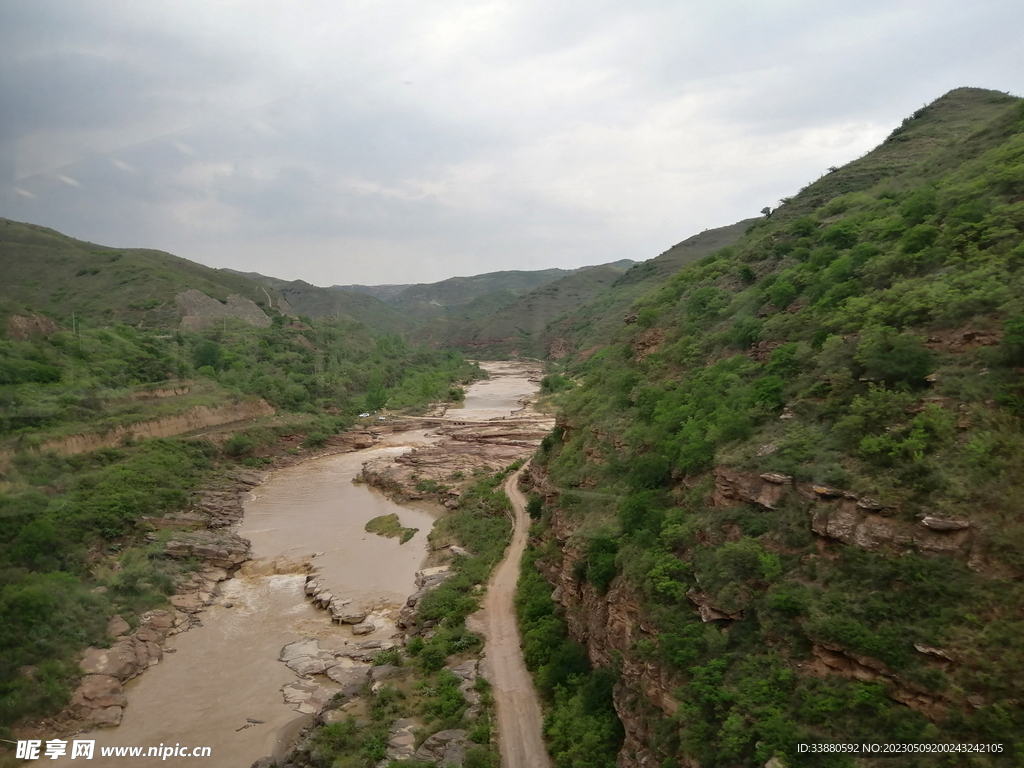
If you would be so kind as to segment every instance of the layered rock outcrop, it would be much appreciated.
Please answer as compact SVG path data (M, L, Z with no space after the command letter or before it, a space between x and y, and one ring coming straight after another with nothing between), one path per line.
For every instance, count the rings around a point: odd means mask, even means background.
M458 487L481 472L496 472L535 450L554 424L553 418L533 415L524 417L496 419L486 423L463 424L426 421L422 423L437 430L443 439L431 445L415 449L399 456L374 459L364 463L361 477L364 481L401 499L414 500L427 498L431 492L423 490L432 484L445 484L455 491L440 501L451 508L457 507Z
M540 562L539 567L554 588L552 599L563 606L571 637L585 646L592 664L597 667L620 667L620 682L614 690L614 705L625 730L626 739L617 764L622 768L635 768L659 765L659 761L649 747L653 740L653 730L660 717L673 715L679 707L671 692L680 684L662 664L637 649L656 647L657 629L642 610L640 596L617 581L604 596L589 583L580 583L574 572L577 564L586 554L571 540L577 524L556 510L546 535L558 541L563 557L558 561ZM542 473L534 472L535 479Z
M139 628L132 634L130 624L119 616L113 616L108 624L108 634L116 639L110 648L89 647L79 664L85 675L63 713L69 731L119 725L127 702L122 685L163 659L165 651L164 643L170 635L185 631L198 623L197 615L214 600L219 584L249 558L249 542L233 533L201 530L192 532L179 531L165 546L164 553L173 558L195 557L206 562L205 567L177 586L177 592L169 598L174 610L154 610L142 615Z
M714 469L715 488L708 501L710 506L725 507L748 503L770 510L776 508L789 492L810 505L811 529L818 536L869 551L876 551L885 548L898 552L913 549L923 553L938 554L960 557L975 571L984 572L988 567L983 542L975 534L976 527L968 519L926 515L909 521L897 508L884 505L876 499L844 490L806 483L798 483L790 476L778 473L752 473L724 467Z
M644 612L641 596L617 579L605 595L578 577L578 564L586 558L585 545L575 536L579 522L555 507L544 539L557 541L560 557L538 563L553 588L552 599L563 607L571 638L585 645L593 665L621 669L620 682L614 690L614 703L625 730L625 742L618 759L619 768L646 768L659 765L664 756L655 754L649 745L656 741L655 726L662 718L674 716L679 706L672 693L685 682L655 658L659 632ZM829 542L895 554L913 549L926 554L960 557L976 571L988 568L973 520L932 514L910 518L870 497L835 488L795 482L792 477L779 473L750 473L720 466L714 470L714 489L705 500L710 507L732 507L748 503L769 511L793 500L807 509L808 525L826 546ZM814 677L839 676L849 680L882 684L889 697L937 722L952 712L983 705L981 698L933 690L897 672L879 660L853 652L820 639L811 638L812 658L794 665L797 673ZM700 589L690 589L686 597L704 621L726 625L743 619L742 612L725 611ZM917 645L916 650L928 665L948 672L961 662L948 650ZM535 492L550 498L558 493L541 468L535 469L525 478ZM699 768L697 763L683 763L693 768Z
M143 614L140 628L130 635L126 634L130 627L120 616L113 617L108 627L110 634L121 635L111 648L88 648L79 664L84 675L64 714L77 722L79 728L112 727L120 723L127 701L122 685L149 667L159 663L163 657L162 643L175 628L186 625L186 618L168 611L158 610Z
M250 543L234 532L220 531L200 530L189 532L180 532L165 545L164 551L168 556L178 559L189 557L195 557L208 563L212 566L227 571L233 571L249 558Z

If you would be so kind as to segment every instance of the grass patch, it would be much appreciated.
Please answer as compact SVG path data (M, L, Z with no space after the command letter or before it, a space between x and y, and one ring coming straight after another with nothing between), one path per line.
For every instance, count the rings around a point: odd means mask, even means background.
M407 543L418 532L419 528L407 528L402 526L397 514L393 513L388 515L379 516L368 521L365 526L365 531L389 538L399 538L401 544Z

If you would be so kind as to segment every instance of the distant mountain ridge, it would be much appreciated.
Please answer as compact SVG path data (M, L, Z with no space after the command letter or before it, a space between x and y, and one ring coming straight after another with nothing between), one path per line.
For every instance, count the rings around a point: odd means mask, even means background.
M248 273L234 272L278 290L298 314L315 318L338 313L349 314L358 306L360 316L370 318L372 326L404 333L418 327L413 338L440 346L458 345L457 339L506 333L504 317L509 314L518 315L524 310L519 301L526 300L533 331L539 331L554 315L548 311L536 312L538 301L524 299L550 285L568 280L567 286L588 284L599 274L605 276L598 282L609 283L637 262L623 259L609 264L575 269L512 270L449 278L435 283L369 286L363 285L336 285L325 288L314 286L301 280L289 281L252 272ZM494 348L493 354L506 354L508 350ZM589 298L590 292L585 290L578 298Z
M544 342L549 325L558 318L603 294L626 273L622 266L636 264L630 261L621 261L574 271L509 300L485 313L440 319L424 324L413 333L413 340L437 346L451 346L481 356L516 356L545 357Z
M370 294L350 291L336 286L328 288L316 286L302 280L290 281L254 272L240 272L226 268L224 271L242 276L278 291L285 299L297 315L315 319L328 316L364 323L373 330L389 333L404 333L412 329L415 324L410 318Z
M211 268L168 253L149 249L109 247L76 239L43 226L0 219L0 266L6 279L0 287L0 298L11 304L10 312L39 311L65 324L73 318L150 328L201 327L211 318L240 320L265 326L275 314L313 318L328 317L364 324L374 333L408 333L419 327L429 328L416 336L439 346L451 345L452 340L467 340L469 348L481 348L476 338L504 338L510 322L527 323L531 337L568 307L591 297L596 286L610 284L636 263L627 259L603 265L575 269L513 270L450 278L437 283L377 286L315 286L302 280L290 281L254 272ZM556 282L562 294L555 312L537 291ZM494 354L513 352L523 344L499 344ZM203 296L220 305L202 301Z
M398 306L406 306L424 303L446 306L466 304L490 292L510 292L515 295L520 295L538 287L591 267L582 267L574 269L553 268L542 270L508 270L469 276L456 276L438 282L396 285L364 285L332 286L332 288L372 295L388 303ZM623 259L606 265L621 271L633 265L635 261Z

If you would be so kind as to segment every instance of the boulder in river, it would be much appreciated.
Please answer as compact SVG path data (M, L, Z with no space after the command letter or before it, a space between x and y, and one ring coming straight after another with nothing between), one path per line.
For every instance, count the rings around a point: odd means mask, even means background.
M319 714L330 700L334 692L324 688L313 682L298 680L283 686L281 690L286 702L293 705L296 710L304 714Z
M307 638L289 644L283 647L278 658L297 674L301 676L306 676L323 673L330 667L334 665L336 660L333 652L320 648L318 640L311 638Z

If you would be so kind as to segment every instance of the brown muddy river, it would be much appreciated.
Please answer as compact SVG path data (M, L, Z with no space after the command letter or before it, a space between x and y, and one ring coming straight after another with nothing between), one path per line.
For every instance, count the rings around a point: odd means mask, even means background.
M537 393L538 386L521 373L520 363L500 362L488 362L484 367L491 373L491 379L474 384L467 391L464 403L449 409L448 416L454 419L483 420L510 416L523 408L519 400Z
M426 538L435 517L429 512L393 503L377 491L352 482L364 461L430 441L422 432L406 432L381 441L380 447L312 460L276 472L251 495L238 533L251 540L253 562L244 567L244 574L223 583L216 602L199 615L203 625L169 639L166 646L176 651L126 686L128 700L121 726L76 736L97 741L92 764L100 768L137 762L129 758L100 757L101 746L209 746L213 754L209 758L172 757L159 761L166 766L202 765L211 768L245 768L261 757L281 751L309 719L283 700L281 688L299 678L277 658L283 645L309 637L318 638L322 647L339 648L348 643L387 639L395 631L381 619L394 612L414 590L414 577L426 558ZM488 364L496 378L470 386L463 408L449 412L449 419L509 417L520 406L516 400L537 390L509 364ZM356 639L348 627L331 624L329 612L314 608L304 593L305 578L294 565L310 558L327 590L352 601L352 608L369 613L380 630ZM397 513L402 525L420 530L407 544L364 532L365 523L376 516ZM331 681L318 679L327 688Z

